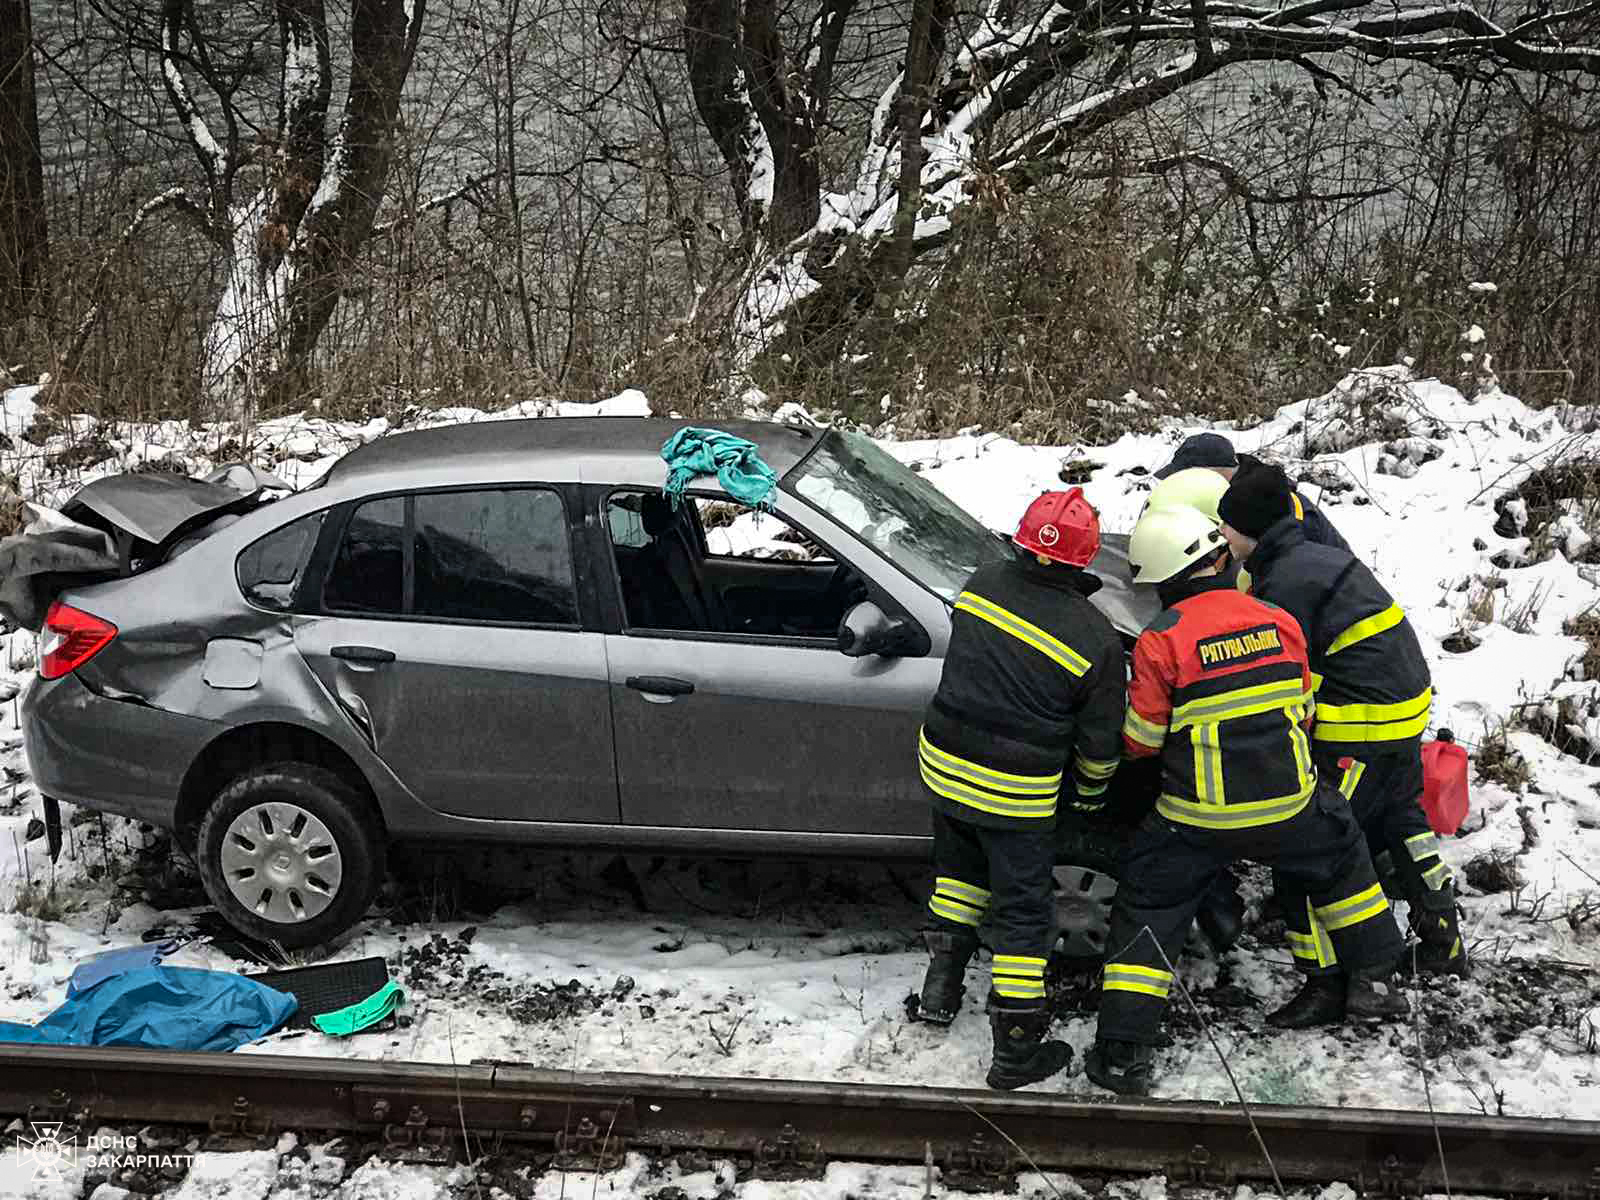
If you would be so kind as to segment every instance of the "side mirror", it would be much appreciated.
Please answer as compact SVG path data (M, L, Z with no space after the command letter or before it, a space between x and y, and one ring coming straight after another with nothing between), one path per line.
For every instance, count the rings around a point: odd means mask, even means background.
M840 652L848 657L857 658L878 655L889 657L911 657L926 654L930 647L927 635L917 624L903 617L890 617L873 601L864 601L847 610L841 622L837 637L837 645Z

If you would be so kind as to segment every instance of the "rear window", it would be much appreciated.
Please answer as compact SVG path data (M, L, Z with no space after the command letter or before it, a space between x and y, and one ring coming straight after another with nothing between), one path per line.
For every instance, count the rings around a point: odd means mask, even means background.
M244 550L236 561L236 578L244 597L253 605L273 611L290 611L318 537L325 514L318 512L301 518L259 539Z
M527 487L421 493L369 501L355 510L337 549L323 591L323 608L330 612L500 624L577 626L579 619L574 568L567 515L561 495L549 488Z

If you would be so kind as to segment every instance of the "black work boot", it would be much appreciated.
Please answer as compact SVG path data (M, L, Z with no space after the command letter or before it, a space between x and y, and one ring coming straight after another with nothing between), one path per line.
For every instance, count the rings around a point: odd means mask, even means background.
M1281 1029L1303 1029L1342 1023L1346 1016L1347 994L1347 980L1341 972L1308 976L1299 992L1285 1005L1267 1015L1266 1022L1271 1027Z
M1043 1040L1052 1017L1041 1001L1007 1000L991 992L989 1000L991 1026L994 1040L994 1057L986 1079L988 1087L999 1090L1010 1090L1045 1079L1066 1067L1071 1059L1072 1049L1063 1042Z
M960 1010L964 993L964 973L978 945L976 934L965 935L943 930L925 930L923 939L931 957L917 1004L912 1012L914 1019L942 1026L950 1025Z
M1150 1091L1153 1073L1153 1048L1147 1045L1121 1041L1097 1039L1085 1058L1085 1075L1094 1083L1119 1095L1132 1096L1147 1096Z
M1363 1020L1389 1020L1407 1017L1410 1011L1408 1002L1394 982L1394 964L1386 963L1359 969L1349 974L1345 1006L1347 1018Z
M1420 943L1413 949L1408 948L1400 963L1401 973L1417 973L1466 977L1471 969L1468 954L1460 934L1457 908L1453 883L1447 883L1436 892L1429 892L1411 906L1411 923Z
M1228 873L1217 878L1202 898L1196 917L1197 924L1215 952L1220 955L1232 947L1237 941L1243 930L1244 902L1239 893L1237 881Z

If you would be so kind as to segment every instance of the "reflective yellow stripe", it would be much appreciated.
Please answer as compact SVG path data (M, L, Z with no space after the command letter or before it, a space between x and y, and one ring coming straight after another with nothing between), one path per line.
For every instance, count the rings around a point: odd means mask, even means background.
M997 994L1009 998L1028 999L1041 998L1044 994L1044 982L1045 960L1037 957L995 954L991 968L991 981Z
M1299 933L1293 930L1286 930L1286 937L1293 956L1313 963L1317 962L1317 956L1314 938L1310 935Z
M1427 858L1437 856L1440 852L1439 844L1435 834L1430 831L1409 837L1404 840L1404 845L1412 861L1417 864Z
M990 902L992 892L950 877L936 877L936 891L943 892L976 905L985 906Z
M1343 773L1338 786L1338 790L1347 800L1352 798L1366 769L1366 764L1359 760L1352 760L1351 766L1346 769Z
M1356 895L1326 906L1314 907L1312 913L1329 932L1344 929L1385 913L1388 909L1388 903L1380 885L1376 883Z
M1041 976L1046 964L1046 959L1033 956L1019 956L996 954L993 960L994 964L1012 967L1024 967L1030 969L1037 969Z
M1027 644L1076 676L1083 676L1091 668L1088 660L1064 642L1015 614L976 593L962 591L954 607L985 621Z
M1294 515L1296 519L1303 522L1305 518L1305 512L1302 500L1297 492L1291 492L1291 502Z
M1361 742L1406 740L1419 736L1427 726L1431 707L1432 691L1430 687L1418 696L1404 701L1389 703L1362 703L1339 705L1319 703L1315 709L1316 721L1313 735L1316 740L1328 742Z
M1311 688L1313 695L1319 690L1324 680L1324 676L1315 672L1311 672Z
M1059 789L1064 773L1059 771L1051 775L1023 775L1000 772L942 750L928 741L925 731L919 734L919 749L927 764L944 774L953 776L979 786L1022 795L1054 795Z
M1075 760L1075 768L1078 773L1091 780L1107 779L1113 775L1118 767L1120 759L1116 758L1101 760L1090 759L1079 753Z
M1405 620L1405 614L1397 604L1391 604L1387 609L1357 622L1336 637L1325 652L1326 656L1330 656L1342 650L1394 627Z
M985 912L983 908L972 907L961 901L953 899L936 892L929 900L928 908L936 915L959 924L976 927L980 924Z
M1256 827L1292 818L1304 809L1314 790L1314 783L1297 795L1270 800L1220 805L1206 805L1164 793L1158 798L1157 809L1167 819L1197 827L1222 830Z
M1189 702L1175 709L1171 717L1171 729L1176 730L1200 723L1231 719L1284 707L1291 703L1308 701L1310 697L1297 679L1252 686Z
M1159 749L1164 743L1169 728L1164 725L1157 725L1141 716L1131 705L1126 712L1122 731L1129 739L1149 747Z
M1111 963L1104 966L1103 991L1122 991L1145 995L1164 1000L1168 998L1173 976L1168 972L1135 964Z
M1195 789L1199 802L1204 805L1219 806L1225 803L1222 756L1220 747L1219 726L1215 723L1195 725L1191 736L1195 774Z
M1318 966L1324 968L1337 965L1337 957L1326 929L1318 917L1308 897L1306 904L1306 909L1310 941L1312 945L1314 959Z
M1439 891L1443 885L1451 879L1451 874L1447 864L1440 862L1422 873L1422 878L1426 886L1432 891Z
M1297 782L1301 788L1314 790L1317 780L1306 729L1302 722L1304 714L1299 710L1293 710L1286 713L1289 724L1289 735L1295 760L1297 775Z
M973 788L933 771L924 760L921 765L921 775L924 782L933 792L945 798L994 815L1033 818L1049 818L1055 816L1057 796L1053 795L1039 798L1008 797L993 792Z

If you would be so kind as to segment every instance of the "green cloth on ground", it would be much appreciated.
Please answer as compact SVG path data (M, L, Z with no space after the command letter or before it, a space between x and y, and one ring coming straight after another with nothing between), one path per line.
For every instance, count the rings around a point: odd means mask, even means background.
M373 1026L392 1015L404 998L403 990L392 980L365 999L345 1008L313 1017L312 1024L319 1032L336 1037L348 1036Z
M750 441L719 430L685 426L662 446L661 456L670 468L665 488L675 511L689 483L698 476L714 475L730 496L751 508L771 509L771 495L777 484L777 474L760 458L758 447Z

